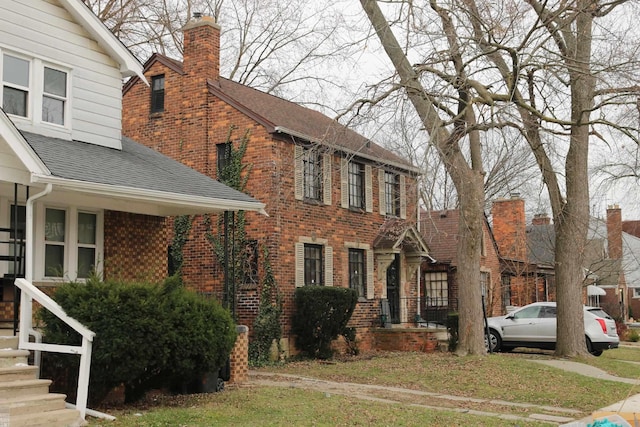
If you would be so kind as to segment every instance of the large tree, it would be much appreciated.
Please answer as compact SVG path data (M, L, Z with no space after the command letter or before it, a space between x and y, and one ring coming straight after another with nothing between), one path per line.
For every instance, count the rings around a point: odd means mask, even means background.
M468 200L477 200L477 189L468 187L468 172L475 169L474 142L480 131L494 131L508 127L518 130L530 147L548 191L556 232L556 270L558 313L558 354L569 356L586 353L582 318L583 258L589 220L588 154L592 136L604 137L600 129L604 126L614 127L619 135L630 136L628 123L614 119L625 116L619 112L635 105L637 94L637 43L626 50L620 35L630 27L610 18L617 8L631 4L624 1L575 0L571 1L520 1L430 0L427 5L420 2L392 2L395 18L387 20L373 0L360 1L396 70L401 86L413 104L456 187L463 215L462 226L468 225L464 207L479 208ZM475 294L468 292L476 289L476 275L469 270L460 289L461 306L479 303ZM452 138L461 134L469 143L469 164L465 165L458 161L460 145L451 145ZM472 234L472 229L460 229L459 254L470 254L469 242L463 237ZM464 316L459 319L465 333L469 322L480 323L478 318ZM462 270L478 269L475 258L469 257ZM404 47L397 43L392 30L400 31L405 37ZM420 62L411 65L408 55ZM480 214L468 212L470 219ZM594 30L599 36L594 44ZM478 310L468 310L473 316ZM457 110L450 108L455 102Z
M464 83L467 79L461 48L454 34L447 34L447 55L451 58L452 75L442 77L457 100L455 109L448 108L439 98L425 89L421 82L419 73L410 63L404 50L393 33L387 20L375 0L361 0L361 4L399 76L399 84L406 92L433 144L437 149L458 193L460 216L457 254L459 259L466 261L459 263L457 273L459 283L463 284L459 289L459 344L456 351L460 354L481 354L485 352L481 304L482 298L480 282L480 256L481 252L484 197L484 175L481 156L479 132L473 129L476 123L475 111L469 105L469 87ZM450 29L452 24L450 16L444 10L436 8L444 29ZM468 150L463 149L463 144L467 144ZM469 152L468 158L463 154Z

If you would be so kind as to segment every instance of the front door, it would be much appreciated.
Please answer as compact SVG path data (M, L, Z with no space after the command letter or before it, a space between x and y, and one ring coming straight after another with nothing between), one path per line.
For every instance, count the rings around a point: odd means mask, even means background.
M395 253L394 259L387 269L387 298L389 303L390 315L390 319L392 323L400 323L400 270L399 255Z

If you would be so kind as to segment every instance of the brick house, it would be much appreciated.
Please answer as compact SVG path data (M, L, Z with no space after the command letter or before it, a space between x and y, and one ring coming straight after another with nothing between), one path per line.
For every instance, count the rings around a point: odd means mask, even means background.
M640 289L636 290L640 285L640 264L638 256L640 252L640 239L623 231L620 208L615 205L607 207L606 219L591 218L589 228L587 245L584 249L584 290L583 299L585 304L601 306L611 315L624 318L628 317L628 311L640 313ZM519 281L511 281L511 304L520 306L536 301L555 301L554 265L555 231L550 218L544 214L535 215L530 225L526 224L524 209L524 200L517 197L495 201L492 208L494 232L502 257L508 257L510 252L519 257L524 256L528 263L527 271L532 274L522 276Z
M443 210L441 211L422 211L420 219L420 231L430 250L430 254L433 260L425 260L421 266L421 316L424 321L443 323L448 313L457 311L459 287L464 285L458 283L456 273L457 267L460 261L457 257L457 247L459 219L459 210ZM480 279L483 290L485 308L488 316L501 315L503 308L502 304L503 298L501 261L499 252L489 223L485 220L483 227L483 237L481 253Z
M503 306L505 310L511 306L522 306L537 301L551 301L555 300L554 264L553 253L550 249L552 240L549 233L553 228L548 218L544 216L536 216L531 226L527 226L525 218L525 201L516 194L510 198L495 200L492 205L491 212L494 236L501 256L503 292Z
M353 287L360 297L350 325L357 328L361 348L373 347L372 330L379 326L381 300L389 300L394 324L407 326L414 324L418 291L416 270L428 251L416 229L418 169L402 158L316 111L234 82L219 75L220 28L211 17L196 16L184 28L184 61L177 61L156 53L144 64L144 76L153 83L147 87L141 77L134 77L125 86L123 98L123 125L125 134L214 178L226 159L227 144L237 145L240 138L248 132L248 144L242 162L250 167L246 191L255 198L266 202L267 217L248 212L245 225L247 246L253 246L258 262L246 268L256 271L234 290L233 304L238 322L251 327L257 313L264 262L260 248L268 248L273 273L284 301L284 351L290 348L290 326L295 288L308 285ZM214 220L196 218L184 250L183 278L189 286L223 300L226 296L222 281L224 273L205 236Z

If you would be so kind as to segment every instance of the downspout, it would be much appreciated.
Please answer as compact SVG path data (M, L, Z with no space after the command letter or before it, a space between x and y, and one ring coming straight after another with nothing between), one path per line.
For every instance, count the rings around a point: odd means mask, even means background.
M422 322L421 311L420 285L421 281L421 262L417 269L416 278L416 296L417 308L416 323ZM421 235L420 224L420 205L419 200L420 194L419 185L416 185L416 219L417 217L416 225L416 229L419 235ZM418 181L416 178L416 182Z
M52 189L52 183L47 183L43 191L28 198L26 204L25 244L25 280L32 284L33 276L33 238L34 234L33 211L33 206L36 200L51 193Z

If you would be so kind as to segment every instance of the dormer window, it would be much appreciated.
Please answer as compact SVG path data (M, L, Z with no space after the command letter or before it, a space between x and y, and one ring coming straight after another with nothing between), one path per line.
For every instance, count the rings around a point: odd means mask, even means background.
M61 68L47 64L36 58L25 58L6 53L2 55L2 108L7 114L32 120L36 122L65 126L68 124L68 90L69 84L68 79L69 73Z
M159 113L164 111L164 97L165 79L164 75L152 76L151 108L151 113Z

